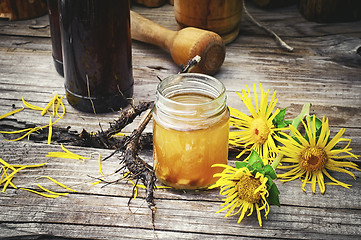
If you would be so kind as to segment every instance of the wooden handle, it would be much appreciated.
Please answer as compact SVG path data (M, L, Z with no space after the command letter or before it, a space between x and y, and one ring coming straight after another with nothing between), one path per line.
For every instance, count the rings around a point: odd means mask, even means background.
M177 32L165 28L138 14L133 11L130 11L131 15L130 14L131 22L131 38L140 41L152 44L161 47L170 51L175 37Z
M217 72L223 63L225 56L225 45L221 37L217 34L213 32L191 27L185 28L178 31L173 31L165 28L147 19L132 11L131 12L131 33L132 39L152 44L166 49L170 52L174 62L179 65L185 66L189 60L198 55L201 57L201 61L192 71L211 75Z

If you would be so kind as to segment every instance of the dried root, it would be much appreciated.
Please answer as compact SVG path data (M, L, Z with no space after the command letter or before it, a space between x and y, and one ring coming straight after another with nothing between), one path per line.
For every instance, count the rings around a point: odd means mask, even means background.
M155 211L155 207L153 194L153 190L155 186L156 177L152 167L147 163L139 157L138 153L141 148L139 146L139 138L142 132L147 124L151 118L151 112L148 112L147 116L137 129L135 129L130 137L128 142L125 146L125 149L120 157L120 160L123 165L130 173L127 177L133 179L142 181L143 185L146 186L146 201L149 208Z
M117 133L121 132L124 127L133 122L135 118L145 111L153 107L153 102L143 102L138 105L133 107L132 107L125 111L121 111L118 119L110 123L110 127L104 131L100 131L95 134L91 134L85 130L80 133L78 141L75 142L75 145L90 147L110 149L122 149L126 145L127 137L121 138L120 140L112 137Z

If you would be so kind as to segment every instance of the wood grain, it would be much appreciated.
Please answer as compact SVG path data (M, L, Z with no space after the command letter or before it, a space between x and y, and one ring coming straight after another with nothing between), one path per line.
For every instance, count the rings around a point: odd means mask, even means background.
M301 182L297 180L287 183L277 182L280 192L281 207L272 206L268 219L263 218L263 228L259 228L256 215L247 218L237 225L237 216L225 218L223 213L218 213L222 199L216 190L182 192L169 189L159 189L155 191L155 201L158 208L155 219L155 232L152 228L151 213L144 200L145 192L140 188L138 198L131 201L130 210L127 205L133 187L129 182L123 181L108 185L90 185L99 175L98 162L95 156L83 163L75 160L44 157L50 151L61 151L59 146L25 140L20 142L5 142L6 136L0 134L0 158L11 163L31 164L47 162L46 167L24 171L15 177L13 182L19 186L37 189L36 182L57 191L66 191L43 179L35 179L40 176L48 175L76 189L77 193L55 199L46 199L24 191L8 189L5 194L0 193L0 238L27 239L56 236L67 238L122 239L126 238L143 239L261 239L357 239L361 237L361 203L359 199L361 192L361 172L352 171L356 176L356 180L346 174L331 173L337 180L354 185L349 189L328 185L324 195L312 193L307 185L307 194L301 190ZM270 9L259 9L250 4L248 10L255 18L275 31L290 45L296 49L294 53L283 52L272 38L256 27L245 16L242 20L238 38L226 47L226 57L221 69L215 76L226 85L229 105L247 113L247 109L235 93L249 86L253 95L253 84L262 83L264 89L277 92L278 108L287 108L287 118L293 118L299 113L304 103L312 102L311 112L320 117L325 116L329 118L332 137L342 128L346 128L345 137L352 138L351 146L355 154L361 155L361 56L356 54L357 47L361 46L361 35L360 22L321 24L305 20L294 6ZM32 29L30 25L46 25L48 20L46 16L32 20L11 22L0 20L0 115L13 110L12 106L21 107L21 96L32 104L44 107L54 93L64 95L63 79L56 72L52 63L49 29ZM135 81L134 102L154 100L158 77L163 78L179 71L168 52L158 47L133 40L132 44L133 64L133 73ZM57 126L80 131L84 128L89 131L99 131L100 127L107 128L110 121L117 118L117 113L93 115L76 111L64 100L67 113ZM133 10L169 29L177 30L177 25L172 12L173 6L167 4L159 8L145 8L133 5ZM27 109L0 122L1 129L20 129L30 124L41 125L48 124L49 117L41 117L39 113ZM111 175L119 166L119 160L116 155L101 164L109 182L118 179L120 175ZM87 148L67 147L72 151L87 157L94 151L106 156L113 151ZM152 150L145 150L141 155L147 162L152 163ZM138 119L124 131L130 132L138 125ZM231 154L230 165L234 164L235 156ZM360 158L353 161L361 165ZM150 123L146 131L152 131Z
M11 163L37 163L48 162L46 166L40 169L32 169L19 174L13 181L18 187L36 188L35 183L39 183L44 186L55 191L62 190L45 179L35 179L40 175L45 176L49 175L79 192L55 199L45 199L24 191L7 189L7 194L0 194L1 213L0 218L2 231L0 236L12 236L32 234L51 234L66 237L89 237L88 229L92 229L93 238L153 238L155 234L162 238L174 237L188 239L195 237L217 238L217 234L230 237L254 237L258 238L265 237L304 239L314 238L321 239L327 238L334 239L345 237L354 237L361 234L359 212L361 204L358 198L361 188L360 181L354 181L342 174L335 174L336 178L342 181L347 181L353 184L351 190L333 186L328 186L325 196L318 194L303 193L298 181L283 184L279 183L281 207L271 207L271 212L266 221L264 218L264 228L260 229L255 215L245 219L241 224L236 224L236 217L224 218L222 213L218 214L214 213L220 209L221 199L216 190L183 192L169 189L160 189L155 191L157 208L155 223L156 229L153 233L151 222L151 213L144 201L144 191L140 190L139 198L132 200L129 209L127 205L132 189L132 185L124 180L110 185L99 184L94 186L89 183L94 182L93 177L99 175L98 170L97 157L92 158L84 162L68 159L50 159L45 157L47 152L60 150L59 146L37 144L35 149L34 144L16 143L1 143L1 157ZM118 168L118 161L115 156L102 163L102 168L106 176ZM68 147L71 151L86 156L97 150L105 157L111 151ZM357 172L357 178L361 178L361 173Z

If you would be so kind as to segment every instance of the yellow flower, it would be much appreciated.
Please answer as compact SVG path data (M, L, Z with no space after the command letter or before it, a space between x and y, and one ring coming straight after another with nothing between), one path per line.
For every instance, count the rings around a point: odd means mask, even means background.
M357 159L357 157L349 151L353 150L349 147L351 139L341 138L345 131L345 129L341 129L331 140L328 119L322 118L321 127L317 134L316 119L314 115L310 121L310 117L307 118L307 124L302 120L306 133L305 138L295 127L290 126L291 133L295 138L283 133L281 134L287 138L281 138L277 139L285 146L280 147L280 154L285 155L281 162L290 163L293 165L285 166L279 166L279 168L286 169L292 169L287 172L277 176L284 179L281 181L289 181L300 178L303 183L301 188L305 191L305 186L307 183L311 183L313 193L315 193L316 184L317 182L322 195L325 191L324 175L333 182L325 184L339 185L348 188L352 185L343 183L335 179L329 174L328 170L336 171L346 173L355 178L354 174L342 167L355 169L360 171L355 163L344 161L337 161L337 159L343 159L352 157ZM344 148L339 148L335 147L338 142L349 142Z
M220 195L226 195L226 199L223 199L224 203L220 204L223 208L216 212L218 213L228 209L225 217L236 215L241 212L238 222L239 224L246 214L249 210L248 216L250 216L256 208L259 225L262 226L261 210L265 210L265 218L269 212L269 205L266 198L268 197L269 193L266 184L269 179L259 172L257 172L255 176L251 173L247 167L237 169L227 165L221 164L216 164L212 166L225 168L222 172L214 175L214 177L220 177L212 188L220 187ZM235 211L236 207L239 209Z
M242 94L237 93L244 103L250 112L251 116L249 116L234 108L230 108L231 119L230 120L230 125L238 129L237 131L230 131L229 138L230 146L242 147L245 149L236 157L238 158L247 152L254 150L258 152L265 164L268 164L270 159L274 159L277 154L278 150L274 139L278 131L285 130L282 128L276 128L273 123L273 120L280 111L278 107L272 115L272 113L278 100L275 98L276 92L273 93L269 104L268 105L269 91L264 92L261 83L260 85L261 95L260 104L258 101L256 89L256 85L254 85L254 98L255 106L253 105L249 88L247 87L248 94L245 90L242 90Z

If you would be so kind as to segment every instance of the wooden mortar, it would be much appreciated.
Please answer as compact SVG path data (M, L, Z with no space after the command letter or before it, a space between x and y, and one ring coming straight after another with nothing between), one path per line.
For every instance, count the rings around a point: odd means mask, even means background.
M178 65L186 65L188 61L197 55L201 56L201 61L193 70L193 72L198 72L211 75L217 72L223 63L225 56L225 45L221 37L217 34L213 32L191 27L185 28L178 31L174 31L167 29L136 13L131 10L131 37L136 40L152 44L164 48L170 52L174 62Z
M174 0L174 10L175 18L180 28L189 27L195 27L216 32L221 36L226 44L231 42L238 36L242 14L243 6L241 0Z

